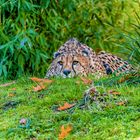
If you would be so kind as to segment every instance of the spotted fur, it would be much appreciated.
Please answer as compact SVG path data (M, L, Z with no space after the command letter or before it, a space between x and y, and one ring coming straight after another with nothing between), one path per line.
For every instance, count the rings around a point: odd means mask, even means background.
M97 54L90 48L88 46L77 41L77 40L73 38L69 40L64 44L60 47L56 53L54 53L54 59L50 66L46 75L47 78L55 76L68 77L73 77L79 75L85 75L90 74L102 76L102 75L106 75L114 73L118 73L117 74L122 72L129 71L132 69L131 65L127 63L127 62L116 56L109 53L103 52L103 51Z

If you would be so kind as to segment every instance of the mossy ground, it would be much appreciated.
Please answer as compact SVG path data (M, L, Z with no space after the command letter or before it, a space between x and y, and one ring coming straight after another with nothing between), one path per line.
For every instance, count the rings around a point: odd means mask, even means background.
M87 140L96 139L103 140L107 139L111 140L138 139L140 136L140 85L129 85L125 84L109 86L105 85L99 86L97 88L99 91L108 93L109 90L115 90L121 94L115 98L128 100L126 105L102 108L93 103L89 104L89 108L82 108L84 109L75 108L73 111L69 110L59 112L54 109L62 105L66 102L73 103L79 101L83 98L84 91L89 87L81 82L79 85L76 81L79 81L79 78L73 79L54 79L54 82L46 89L42 91L38 92L32 91L32 87L37 85L37 83L33 82L28 78L20 78L16 83L9 86L0 88L0 140L14 140L35 139L39 140L48 139L54 140L57 139L62 125L66 126L70 124L73 128L69 135L68 135L66 139L82 140ZM19 122L23 118L30 120L28 128L21 128ZM10 101L14 101L18 103L13 108L4 108L5 103ZM16 96L9 96L10 93L14 93ZM16 87L15 91L11 90Z

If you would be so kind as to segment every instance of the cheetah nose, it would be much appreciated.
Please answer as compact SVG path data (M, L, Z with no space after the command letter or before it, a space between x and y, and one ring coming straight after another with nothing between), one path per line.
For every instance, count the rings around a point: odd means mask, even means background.
M69 70L63 70L63 72L67 77L69 75L71 71Z

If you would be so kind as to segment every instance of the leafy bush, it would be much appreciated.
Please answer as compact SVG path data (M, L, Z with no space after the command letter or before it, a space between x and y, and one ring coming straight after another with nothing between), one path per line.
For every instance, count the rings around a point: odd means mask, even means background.
M13 78L18 77L23 74L38 74L43 76L48 66L52 59L52 53L58 49L69 37L74 37L94 48L94 50L98 51L102 49L113 52L115 52L118 47L118 45L113 46L115 42L120 42L122 41L118 33L123 32L124 29L129 30L133 30L129 26L131 21L136 21L133 17L133 8L131 11L130 6L135 8L138 4L138 1L128 0L124 1L116 0L118 1L102 0L87 0L83 1L79 0L53 0L55 1L47 0L34 1L30 0L4 0L0 2L1 7L0 8L0 76L3 76L7 78ZM118 35L118 39L114 37ZM128 16L131 14L132 16Z

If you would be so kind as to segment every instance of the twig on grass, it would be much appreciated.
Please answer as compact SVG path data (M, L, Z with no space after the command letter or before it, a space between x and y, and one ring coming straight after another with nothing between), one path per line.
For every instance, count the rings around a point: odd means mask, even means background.
M12 81L14 82L4 83L6 84L1 84L0 87L6 87L16 83L16 81Z

